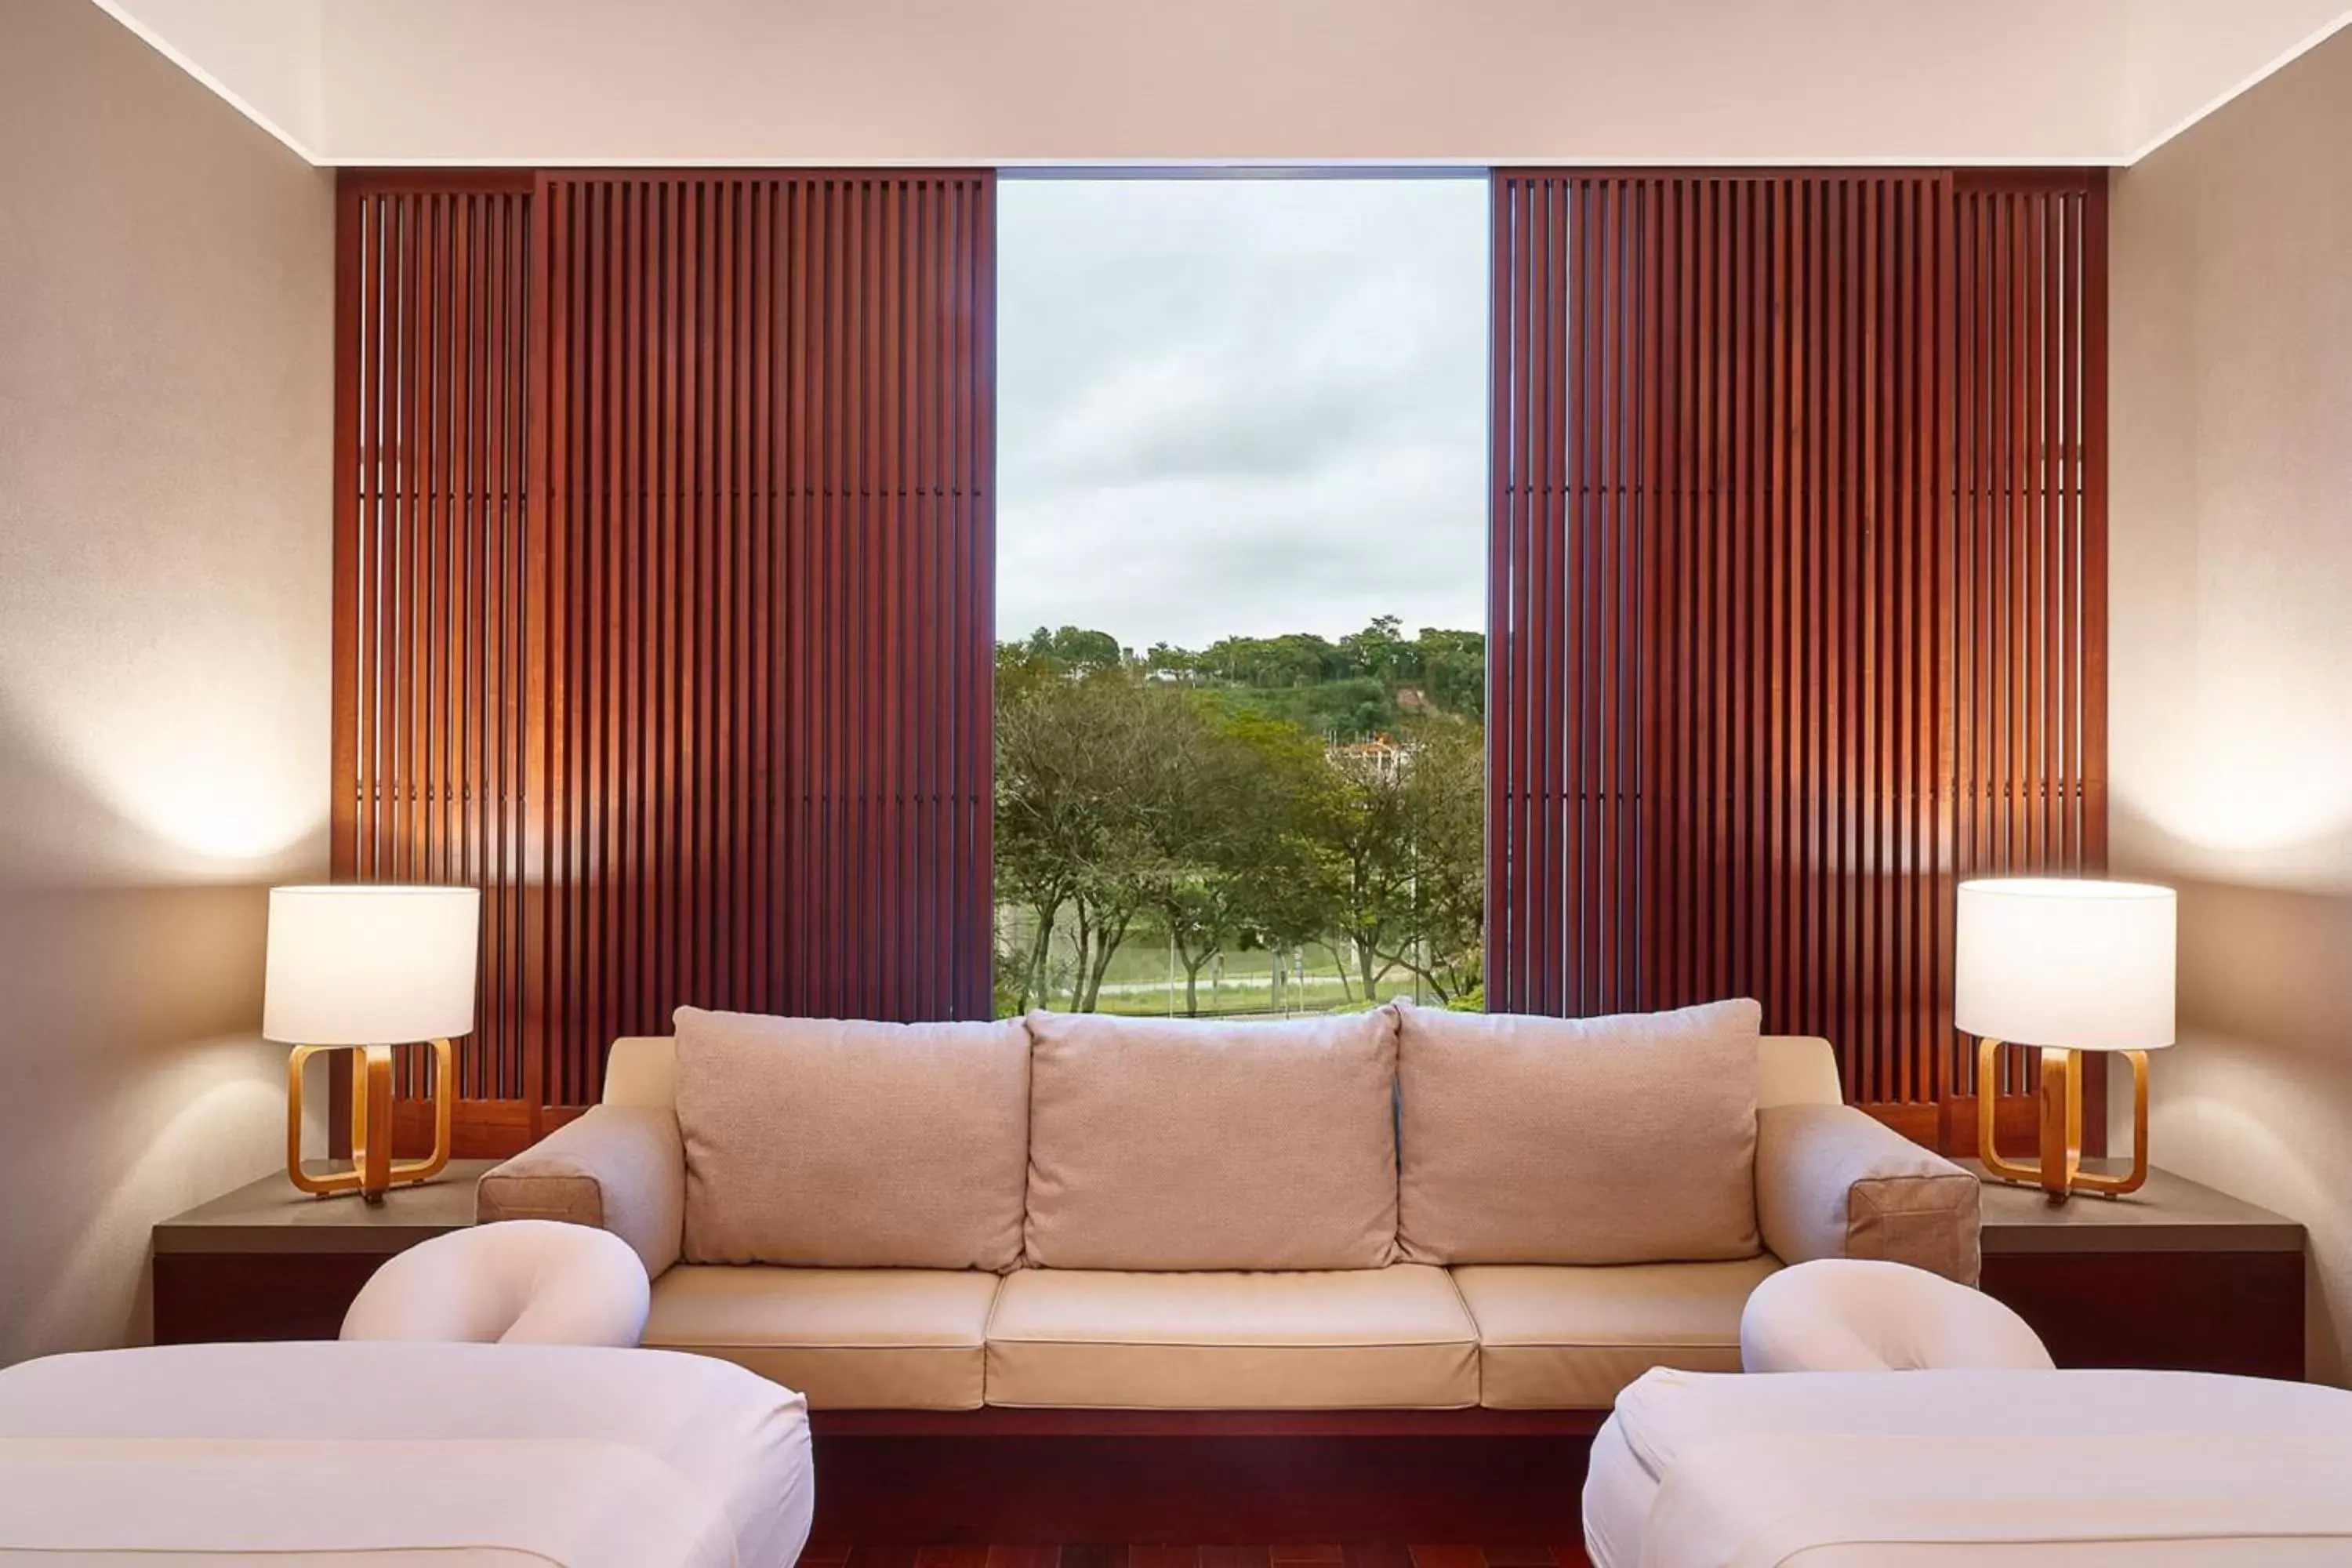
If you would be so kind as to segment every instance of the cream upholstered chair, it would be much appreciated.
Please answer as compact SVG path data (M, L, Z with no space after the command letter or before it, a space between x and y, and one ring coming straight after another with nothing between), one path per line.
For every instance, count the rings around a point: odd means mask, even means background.
M1740 1327L1741 1361L1748 1373L2005 1369L2050 1370L2054 1363L2036 1334L2012 1310L1979 1291L1908 1265L1881 1260L1833 1258L1806 1262L1783 1270L1758 1285L1746 1302Z
M610 1232L558 1221L513 1219L436 1237L392 1258L370 1279L348 1311L340 1333L343 1340L399 1340L634 1347L638 1344L649 1308L649 1284L644 1266L629 1246Z

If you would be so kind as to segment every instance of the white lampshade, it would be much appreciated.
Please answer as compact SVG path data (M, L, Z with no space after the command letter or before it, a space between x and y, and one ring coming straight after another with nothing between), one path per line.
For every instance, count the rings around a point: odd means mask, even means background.
M2170 1046L2175 1038L2176 896L2171 889L2144 884L2052 879L1979 879L1960 884L1958 900L1955 1023L1962 1032L2022 1045L2094 1050L2146 1049Z
M466 1035L473 1030L480 894L472 888L348 885L278 888L270 894L263 1034L281 1043L330 1046L396 1045Z

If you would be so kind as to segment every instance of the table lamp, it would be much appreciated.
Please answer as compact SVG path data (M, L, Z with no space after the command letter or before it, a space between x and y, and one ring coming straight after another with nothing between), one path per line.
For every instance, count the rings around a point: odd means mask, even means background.
M289 1068L288 1166L296 1188L319 1196L354 1191L373 1204L393 1185L430 1180L449 1159L453 1085L452 1038L473 1029L480 894L469 887L341 885L278 888L270 891L263 1034L293 1047ZM314 1175L302 1168L301 1147L304 1066L312 1056L330 1049L359 1052L351 1099L352 1170ZM394 1047L426 1042L434 1047L435 1145L430 1159L404 1163L392 1160Z
M2137 1190L2147 1175L2147 1051L2173 1044L2175 1021L2176 897L2171 889L2142 884L2065 879L2000 879L1963 882L1958 895L1955 1021L1960 1030L1979 1037L1979 1154L1990 1173L2010 1183L2039 1183L2055 1205L2078 1189L2114 1197ZM2121 1051L2133 1065L2135 1089L2133 1166L2126 1175L2082 1172L2082 1070L2079 1053ZM2041 1047L2039 1170L2001 1158L1995 1144L1996 1068L2002 1043Z

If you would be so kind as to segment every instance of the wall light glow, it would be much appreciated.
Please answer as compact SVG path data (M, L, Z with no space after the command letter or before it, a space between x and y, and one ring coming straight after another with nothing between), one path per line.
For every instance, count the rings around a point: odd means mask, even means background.
M2119 841L2142 832L2156 841L2141 846L2160 864L2218 878L2293 887L2336 887L2352 874L2352 695L2297 637L2263 625L2261 616L2234 616L2227 637L2210 625L2198 639L2186 689L2120 692L2115 721L2115 801Z
M314 868L330 798L322 679L313 656L270 638L238 642L233 631L216 623L174 628L174 653L118 648L107 658L87 642L65 648L0 645L0 777L43 806L0 821L0 865L19 874L78 881L132 879L142 881L266 879Z

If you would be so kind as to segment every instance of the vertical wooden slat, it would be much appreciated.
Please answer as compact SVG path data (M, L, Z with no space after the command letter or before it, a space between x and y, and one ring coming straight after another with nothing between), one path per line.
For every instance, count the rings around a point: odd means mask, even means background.
M2108 814L2108 596L2107 470L2108 193L2103 177L2088 181L2081 197L2081 260L2076 279L2080 356L2072 376L2081 404L2070 468L2080 507L2076 542L2080 575L2077 595L2082 669L2078 698L2083 868L2092 872L2106 866Z
M1507 1009L1517 1001L1512 987L1523 983L1528 972L1515 945L1522 924L1518 907L1517 792L1519 761L1515 715L1496 705L1497 691L1512 689L1507 672L1515 670L1518 573L1516 553L1530 532L1518 521L1520 459L1513 352L1489 354L1488 421L1494 456L1488 470L1489 559L1486 601L1488 658L1483 701L1488 722L1486 791L1486 985L1489 1004ZM1516 241L1517 207L1524 199L1526 182L1498 172L1490 178L1488 338L1496 345L1517 348L1516 275L1525 251Z
M572 278L551 268L548 230L570 223L570 204L555 202L537 181L530 198L508 197L528 232L511 253L524 264L508 283L509 315L529 336L522 379L509 424L520 433L525 447L508 582L522 597L527 615L507 629L507 646L525 671L519 709L509 707L512 801L507 816L514 840L509 854L525 884L510 915L514 958L520 969L520 995L515 1017L520 1061L509 1063L536 1132L539 1109L548 1103L545 1051L536 1047L558 1025L565 1000L551 983L549 959L556 932L568 928L570 910L547 893L559 868L572 865L572 818L551 800L550 781L562 776L570 754L562 744L569 728L550 722L550 715L570 711L573 689L569 672L554 657L547 633L554 603L569 593L572 550L568 539L545 527L541 512L558 510L557 496L572 490L572 471L555 463L549 431L569 427L575 400L586 395L569 362L560 373L551 352L551 323L570 321L578 304Z
M369 325L380 247L371 217L369 196L348 184L338 191L335 304L338 351L334 389L337 439L333 458L331 795L330 805L330 863L331 875L347 880L359 875L362 808L356 791L361 773L361 712L357 696L361 679L362 575L368 550L373 482L368 469L377 442L367 423L373 410L365 390L374 353Z
M1496 1007L1586 1014L1749 994L1764 1001L1768 1029L1832 1036L1853 1098L1918 1138L1965 1144L1971 1082L1949 1033L1949 901L1956 879L1993 870L2098 870L2105 847L2103 195L2095 175L1903 173L1512 173L1495 177L1488 997Z

